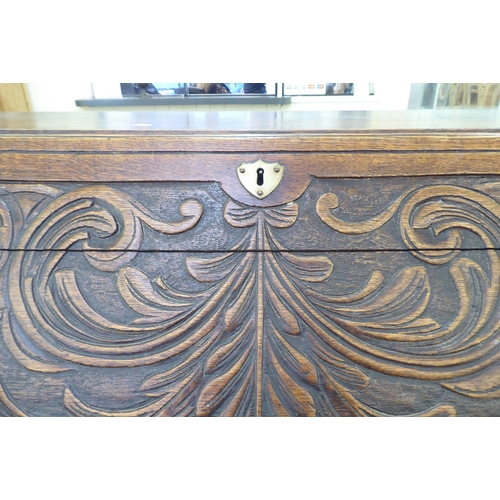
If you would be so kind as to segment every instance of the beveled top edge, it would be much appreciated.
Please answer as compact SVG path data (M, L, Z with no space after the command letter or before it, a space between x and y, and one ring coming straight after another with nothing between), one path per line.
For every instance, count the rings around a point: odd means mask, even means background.
M188 133L193 134L204 133L214 133L229 134L234 133L281 134L307 132L312 133L340 134L389 132L418 134L426 132L441 132L500 133L500 109L480 109L478 110L414 110L392 111L332 111L310 112L306 111L264 112L257 111L241 112L100 112L86 111L74 112L0 113L0 135L23 134L118 134L139 133L148 135Z

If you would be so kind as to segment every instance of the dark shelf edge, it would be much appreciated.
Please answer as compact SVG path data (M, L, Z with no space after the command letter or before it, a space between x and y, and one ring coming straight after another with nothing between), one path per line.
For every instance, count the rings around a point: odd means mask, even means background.
M194 96L140 98L132 97L101 99L87 99L75 100L75 104L80 107L146 106L195 105L219 105L223 104L232 105L260 105L264 104L279 105L291 103L291 97L259 96Z

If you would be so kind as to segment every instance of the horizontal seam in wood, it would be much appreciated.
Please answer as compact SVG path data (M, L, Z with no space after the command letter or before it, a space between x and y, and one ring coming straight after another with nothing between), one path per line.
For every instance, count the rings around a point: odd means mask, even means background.
M0 252L39 252L88 253L155 253L192 253L196 254L211 253L267 253L271 254L292 253L361 253L420 252L428 252L459 251L463 252L468 251L500 251L500 248L492 247L483 247L481 248L461 248L457 249L443 248L419 248L409 249L405 248L371 249L303 249L261 250L257 249L245 250L221 249L214 249L210 250L206 249L195 250L191 249L143 249L139 250L119 249L90 249L86 250L82 249L53 249L49 248L39 249L21 249L17 248L9 249L4 249L0 248Z
M265 154L274 155L283 154L306 155L326 155L349 154L357 155L362 154L393 155L416 154L414 153L431 155L442 154L500 153L500 149L419 149L388 149L358 150L354 149L332 150L259 150L252 151L238 150L202 151L178 150L163 150L153 151L149 150L141 151L112 151L90 150L86 151L76 150L66 150L62 151L56 150L14 150L12 149L0 150L0 154L53 155L62 155L85 156L89 155L100 156L121 155L125 156L152 155L196 155L194 156L215 155L260 155Z

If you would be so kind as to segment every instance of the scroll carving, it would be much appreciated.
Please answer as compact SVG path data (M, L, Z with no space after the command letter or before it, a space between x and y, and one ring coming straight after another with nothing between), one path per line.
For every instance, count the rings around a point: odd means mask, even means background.
M449 271L459 297L460 306L456 316L448 325L441 326L430 318L422 318L429 292L426 268L421 266L403 271L408 277L404 280L408 285L413 274L425 280L425 286L411 288L425 293L412 310L419 316L407 314L406 319L420 318L407 325L413 328L405 334L400 327L392 334L385 328L380 332L380 321L368 329L350 319L346 324L348 333L342 337L362 352L354 358L358 363L389 374L425 379L446 380L476 373L498 361L499 299L498 293L500 264L496 249L500 248L500 206L498 199L500 184L477 185L475 189L443 185L423 187L401 197L384 213L371 220L354 225L366 232L382 227L400 208L400 237L416 258L428 264L441 265L451 263ZM471 259L460 257L463 231L469 231L479 238L488 257L488 268L483 268ZM328 206L333 199L326 194L317 201L318 214L325 223L339 232L349 233L349 224L339 220L330 212L336 205ZM443 383L445 387L456 389L461 388L461 383ZM334 308L329 307L330 312L338 313ZM464 384L470 388L470 381ZM485 381L481 375L478 380ZM402 288L397 284L394 289ZM500 384L499 378L494 384Z
M298 222L300 209L299 202L271 208L253 208L228 200L220 223L239 230L242 236L228 251L184 257L185 266L198 291L177 289L161 276L152 279L134 260L141 251L144 227L167 237L194 229L204 213L202 202L187 198L179 207L181 221L164 221L130 196L114 188L101 186L83 187L67 193L44 185L4 185L0 194L0 244L4 250L15 246L20 251L0 253L3 293L1 326L4 343L16 360L31 372L65 374L86 366L95 369L153 367L138 388L140 403L127 407L102 407L78 397L78 387L66 386L63 405L74 415L145 416L314 416L319 415L380 416L389 414L362 397L375 373L383 376L434 382L444 389L476 400L500 397L499 303L500 264L496 249L500 247L500 185L494 183L470 188L449 185L425 186L400 195L386 210L363 222L343 221L334 214L339 199L331 192L317 199L317 216L334 231L352 236L377 231L394 218L398 220L400 237L416 262L388 276L376 269L359 290L343 295L335 293L335 255L292 253L280 243L280 235ZM74 270L62 264L66 253L78 249L95 271L113 276L119 298L135 319L119 321L93 305ZM434 266L446 266L460 305L454 317L444 324L430 312L429 302L434 292L429 275ZM461 254L465 232L480 241L487 258L487 266ZM9 414L26 414L2 382L0 408ZM455 405L440 400L414 415L456 415Z
M13 399L12 397L0 383L0 416L15 417L26 417L27 415L18 405Z

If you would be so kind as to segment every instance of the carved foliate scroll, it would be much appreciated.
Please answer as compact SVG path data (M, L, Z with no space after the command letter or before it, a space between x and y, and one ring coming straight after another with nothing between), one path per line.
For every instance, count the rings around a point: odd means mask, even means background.
M229 247L212 252L189 248L190 236L204 220L207 210L196 196L188 196L176 206L177 215L167 220L118 187L92 186L65 191L53 186L4 184L0 193L1 286L3 290L1 328L5 355L32 377L49 378L61 393L61 410L76 415L183 416L302 416L457 415L456 397L486 401L500 397L499 292L500 184L487 182L468 188L447 183L410 188L365 220L346 220L338 215L339 197L331 190L316 197L314 213L301 211L304 200L268 208L248 207L226 197L215 220L237 241ZM357 236L376 234L393 222L406 251L393 258L396 268L389 273L382 254L335 253L317 246L304 253L282 243L302 218L317 224L328 238L330 233ZM130 376L134 402L95 403L82 395L78 375L102 380ZM409 411L376 394L392 385L396 388L413 383L416 392L430 390L417 411ZM30 413L16 397L17 384L3 373L0 391L0 413L20 416ZM146 232L149 238L177 239L184 248L149 254L143 245ZM162 259L174 258L176 270L184 272L182 282L172 283L168 275L144 267L148 257L161 268ZM362 279L354 278L356 269L370 259L375 263L369 275ZM477 241L474 256L464 253L464 237ZM350 276L344 262L353 267L346 294L337 276ZM99 301L102 283L108 283L113 290ZM445 278L433 285L435 269ZM434 307L440 300L453 306ZM398 258L407 260L398 269Z

